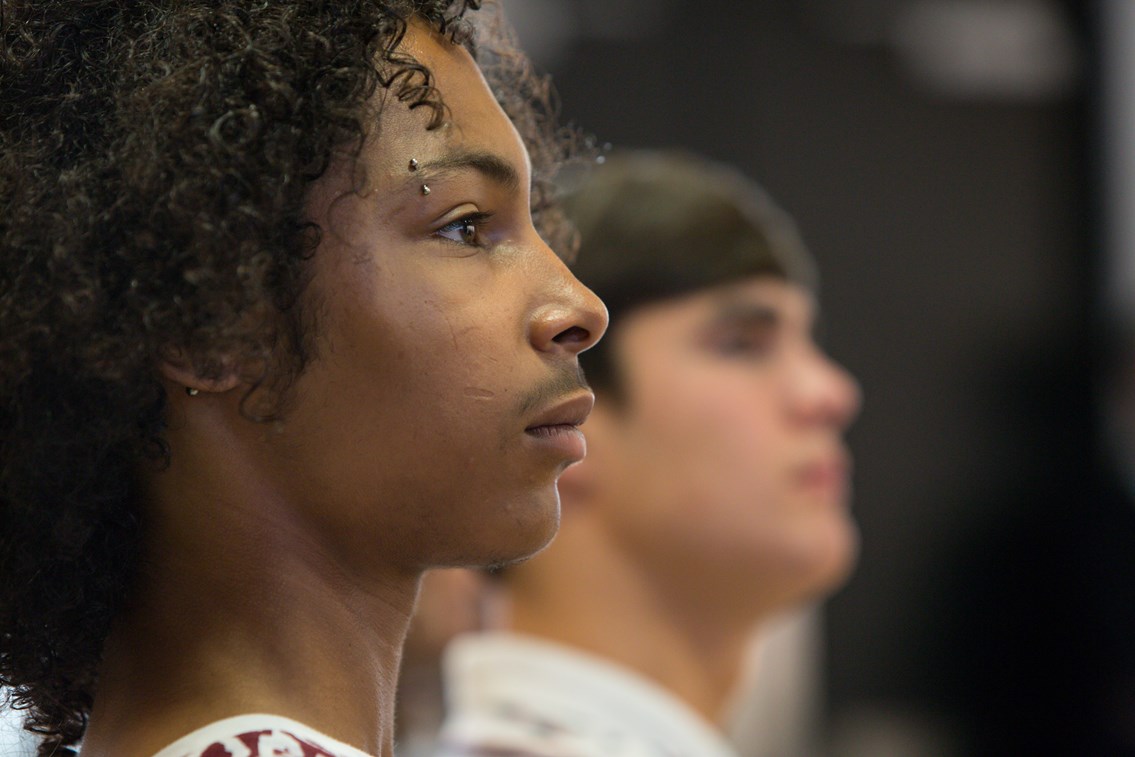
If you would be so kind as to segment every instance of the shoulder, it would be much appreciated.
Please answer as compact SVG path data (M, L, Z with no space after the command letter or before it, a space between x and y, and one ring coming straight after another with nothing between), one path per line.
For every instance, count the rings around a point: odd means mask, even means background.
M445 653L444 672L449 710L441 732L439 757L674 757L685 754L701 757L737 757L718 730L672 693L633 670L593 654L542 639L502 634L472 634L455 639Z
M344 744L297 721L274 715L251 714L234 717L212 723L189 734L157 753L154 757L371 757L357 748Z
M667 757L670 752L655 750L637 734L620 728L612 728L602 721L585 717L577 712L553 712L551 708L525 707L521 702L499 701L494 705L472 711L452 712L445 721L440 733L436 757Z

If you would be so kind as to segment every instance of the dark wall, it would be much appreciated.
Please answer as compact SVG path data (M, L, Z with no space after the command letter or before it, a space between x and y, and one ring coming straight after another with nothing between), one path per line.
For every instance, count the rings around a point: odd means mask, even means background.
M828 615L830 720L839 729L867 710L897 713L944 730L947 742L964 754L1024 753L1042 734L1051 745L1054 730L1083 737L1084 638L1092 610L1080 603L1083 552L1090 540L1077 513L1094 508L1093 343L1090 318L1095 256L1087 179L1089 84L1061 97L1038 100L948 98L916 90L885 46L841 44L809 24L801 2L706 0L672 5L660 33L635 40L583 39L552 67L566 116L615 146L684 146L737 165L762 183L796 216L822 267L826 342L863 383L867 404L852 437L857 463L855 508L863 531L863 556L855 579L832 601ZM1079 38L1089 53L1087 27L1080 17Z

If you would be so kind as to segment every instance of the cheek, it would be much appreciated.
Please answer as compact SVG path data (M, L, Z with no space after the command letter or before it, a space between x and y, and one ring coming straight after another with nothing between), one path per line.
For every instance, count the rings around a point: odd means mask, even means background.
M684 374L676 374L642 397L640 443L651 461L645 461L665 483L661 487L679 499L674 504L691 514L709 515L706 510L729 512L750 512L764 500L775 477L779 447L770 390L755 385L751 379L715 376L691 371Z
M342 307L327 322L327 340L298 388L306 395L303 430L311 435L303 442L321 461L317 468L334 471L345 480L368 478L371 486L381 485L384 479L442 481L445 473L476 468L488 450L498 449L508 408L516 405L509 348L494 327L501 329L499 313L420 287L397 291L357 292L353 302L344 297L338 304Z
M519 403L515 363L500 345L492 343L485 327L454 325L451 333L447 323L443 331L416 329L417 338L393 369L396 389L388 392L377 386L374 401L392 405L383 434L392 445L391 460L403 469L414 468L428 480L474 485L468 475L476 472L478 481L502 467L499 452L513 426L519 423L515 409Z
M502 403L514 402L516 378L513 374L518 361L518 339L512 338L518 319L501 306L486 306L481 298L473 299L464 294L447 296L446 289L417 292L394 303L387 317L360 338L368 342L360 352L369 353L372 371L389 376L397 385L397 390L389 395L408 399L400 402L402 408L415 414L443 416L450 423L459 425Z

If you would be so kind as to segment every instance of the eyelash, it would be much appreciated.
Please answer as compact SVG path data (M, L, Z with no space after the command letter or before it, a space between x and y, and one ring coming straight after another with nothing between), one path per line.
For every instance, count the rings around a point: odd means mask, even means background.
M435 236L444 241L464 246L483 248L489 246L484 242L480 240L480 231L492 216L492 213L480 212L474 212L461 217L447 224L434 232ZM454 231L463 232L467 227L472 229L474 237L472 241L460 241L441 235L445 232ZM462 232L462 237L466 236Z
M773 337L768 334L762 334L738 333L734 332L720 336L712 342L719 354L729 357L758 359L768 356L775 347Z

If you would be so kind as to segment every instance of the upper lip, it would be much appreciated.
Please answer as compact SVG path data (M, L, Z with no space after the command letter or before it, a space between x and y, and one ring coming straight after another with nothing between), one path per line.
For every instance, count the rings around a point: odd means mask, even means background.
M814 460L802 466L801 471L805 477L847 477L850 473L852 464L850 454L843 450L838 450Z
M585 391L559 401L542 411L534 420L526 426L526 430L547 426L557 426L561 425L578 426L582 425L589 415L594 405L594 394L589 391Z

